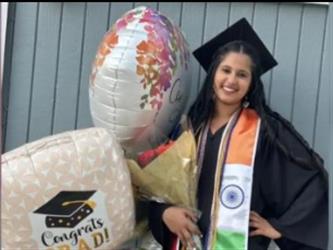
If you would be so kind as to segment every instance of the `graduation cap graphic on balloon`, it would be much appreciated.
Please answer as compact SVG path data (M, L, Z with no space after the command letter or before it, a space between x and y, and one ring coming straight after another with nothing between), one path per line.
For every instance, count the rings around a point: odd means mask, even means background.
M96 202L89 198L97 191L61 191L54 197L38 209L34 211L34 213L46 215L45 223L47 227L52 228L73 228L93 212L96 206Z

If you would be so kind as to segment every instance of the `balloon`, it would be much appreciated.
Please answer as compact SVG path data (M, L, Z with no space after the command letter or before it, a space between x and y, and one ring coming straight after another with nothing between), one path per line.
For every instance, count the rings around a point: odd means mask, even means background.
M77 249L116 249L131 236L134 230L135 221L134 202L130 177L121 146L104 128L90 128L50 136L22 146L2 155L2 197L1 206L2 248L7 249L44 249L53 250L64 249L68 250Z
M178 27L174 25L166 16L150 8L144 7L137 7L124 14L105 35L99 46L90 76L89 95L91 115L95 126L106 128L112 132L127 152L137 152L154 147L161 143L171 131L174 126L178 123L186 105L190 90L190 55L187 43Z

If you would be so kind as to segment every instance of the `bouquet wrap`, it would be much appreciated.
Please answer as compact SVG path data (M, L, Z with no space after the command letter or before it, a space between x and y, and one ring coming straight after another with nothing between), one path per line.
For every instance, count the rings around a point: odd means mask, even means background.
M196 149L194 136L191 132L185 131L180 136L170 147L143 168L134 160L128 159L127 161L133 185L136 193L136 197L144 199L153 200L185 207L194 210L196 209L197 172Z

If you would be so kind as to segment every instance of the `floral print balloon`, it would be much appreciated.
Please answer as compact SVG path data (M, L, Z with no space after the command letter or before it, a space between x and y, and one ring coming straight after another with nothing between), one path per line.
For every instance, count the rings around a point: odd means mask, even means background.
M184 111L190 91L190 55L188 44L179 28L172 23L166 16L150 8L144 7L139 7L125 13L111 28L105 35L99 46L93 65L90 80L89 94L90 98L90 107L94 125L104 127L114 134L124 148L130 153L135 153L156 146L163 141L179 120L181 115Z

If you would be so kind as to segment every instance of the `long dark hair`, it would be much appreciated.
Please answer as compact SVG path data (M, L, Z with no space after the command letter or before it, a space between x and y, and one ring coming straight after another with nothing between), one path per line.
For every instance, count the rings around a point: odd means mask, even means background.
M295 129L292 124L278 113L274 111L267 105L265 95L263 84L260 78L262 71L260 64L259 57L255 49L249 44L243 41L233 41L218 49L209 68L203 85L198 96L188 112L188 117L195 132L210 118L214 111L213 90L213 85L215 73L219 65L230 52L242 53L248 55L252 61L251 74L252 72L252 80L247 94L245 98L249 102L250 108L255 109L261 119L265 138L267 138L271 143L275 144L280 151L292 161L305 168L310 169L317 165L320 169L327 185L328 181L328 176L323 166L323 160L309 145L306 141ZM312 160L310 161L306 158L296 156L282 141L277 132L277 124L279 124L292 133L310 155Z

